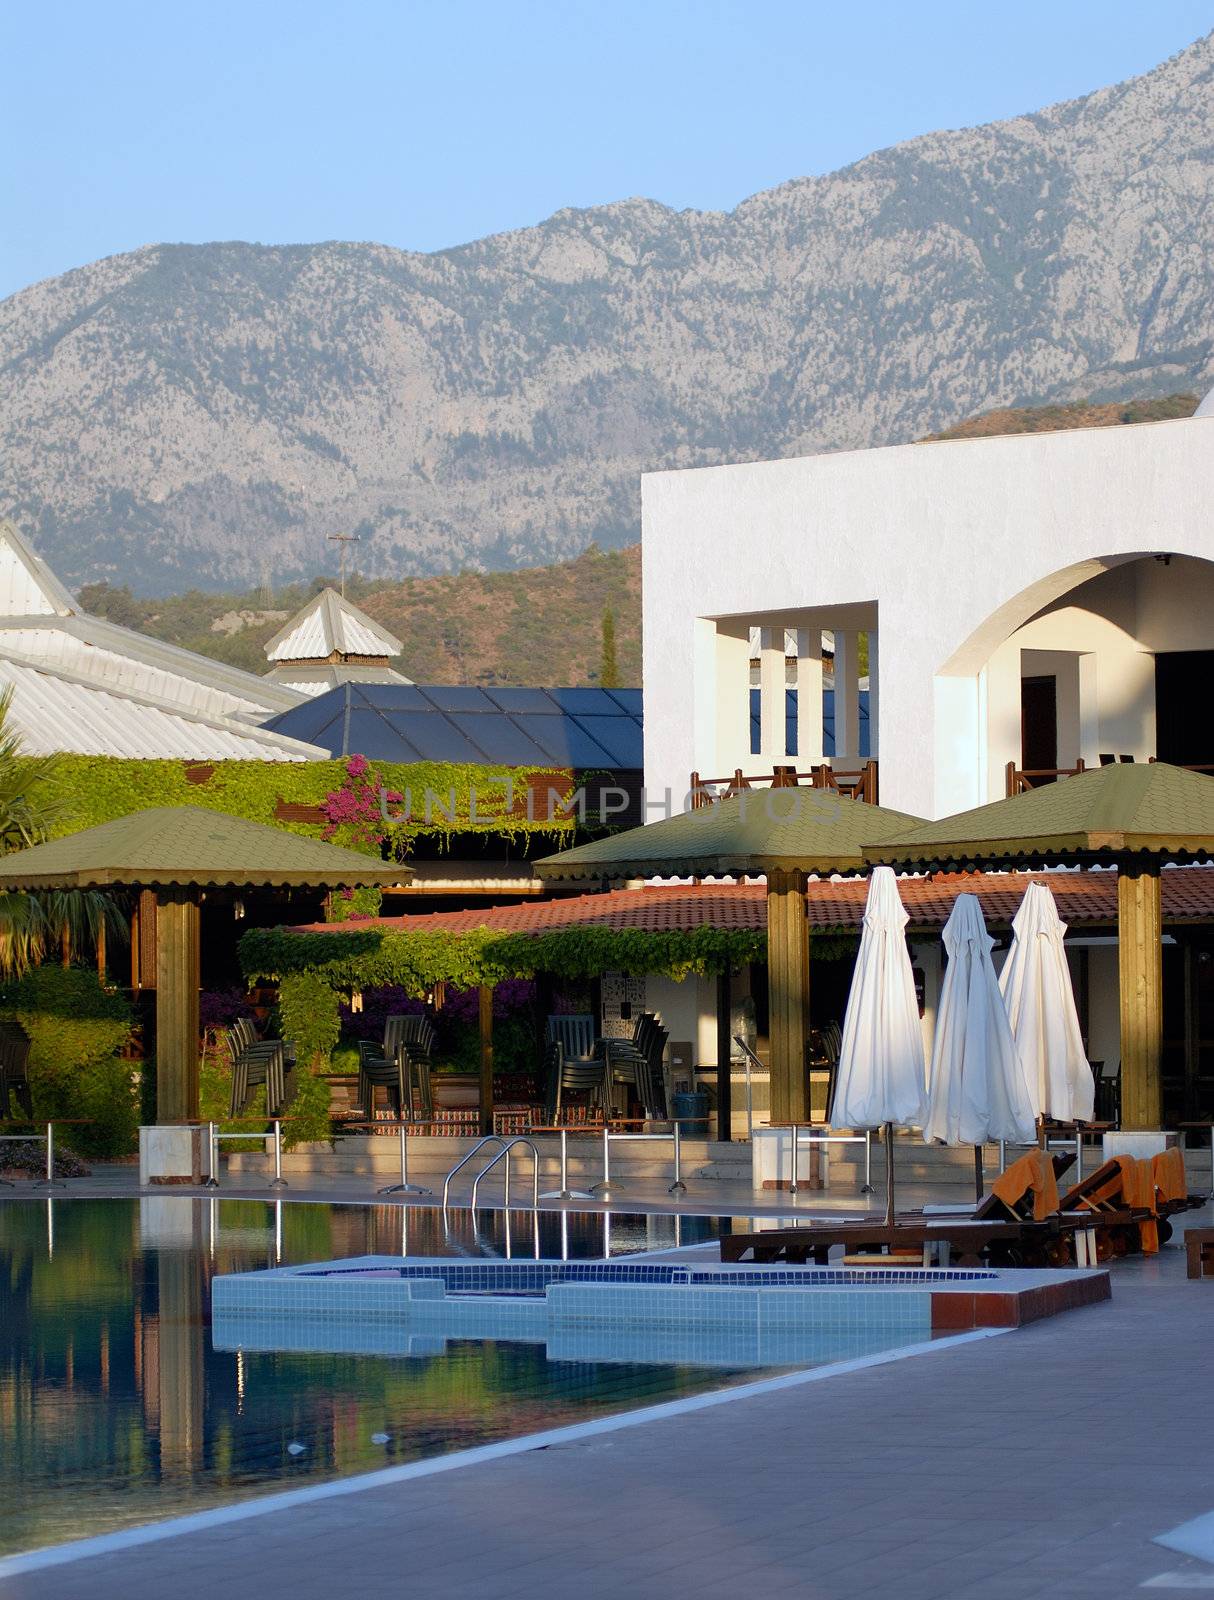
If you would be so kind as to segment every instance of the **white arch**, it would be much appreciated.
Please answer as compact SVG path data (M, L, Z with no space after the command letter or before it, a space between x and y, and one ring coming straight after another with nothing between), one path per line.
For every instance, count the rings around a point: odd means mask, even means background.
M1103 573L1162 552L1141 550L1123 554L1097 557L1075 563L1046 575L1017 593L988 615L938 670L940 677L971 677L980 672L994 651L1035 615L1087 581Z

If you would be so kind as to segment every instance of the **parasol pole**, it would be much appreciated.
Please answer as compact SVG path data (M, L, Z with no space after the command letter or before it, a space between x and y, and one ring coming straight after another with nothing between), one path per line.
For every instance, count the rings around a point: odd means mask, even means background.
M888 1120L883 1126L883 1138L885 1145L886 1173L886 1227L893 1227L896 1219L893 1144L893 1124Z

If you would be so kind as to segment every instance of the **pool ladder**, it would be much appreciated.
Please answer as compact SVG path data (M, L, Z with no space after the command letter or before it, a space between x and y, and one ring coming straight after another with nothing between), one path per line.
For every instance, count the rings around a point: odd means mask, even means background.
M504 1205L509 1207L512 1151L519 1145L525 1146L532 1157L532 1209L538 1209L539 1155L536 1147L531 1140L522 1136L503 1137L496 1135L488 1135L481 1138L449 1171L444 1181L442 1203L445 1209L448 1205L451 1185L454 1178L486 1145L495 1144L499 1146L498 1150L478 1171L473 1182L470 1204L475 1210L480 1182L500 1162L504 1162Z

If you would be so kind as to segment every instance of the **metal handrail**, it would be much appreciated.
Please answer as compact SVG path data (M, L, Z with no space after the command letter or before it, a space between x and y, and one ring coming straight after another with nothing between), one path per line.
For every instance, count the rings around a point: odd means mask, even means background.
M505 1146L506 1140L501 1136L492 1134L481 1137L478 1141L449 1171L444 1182L442 1203L445 1208L448 1203L451 1182L454 1177L477 1153L486 1144L492 1142Z
M515 1146L519 1144L526 1145L531 1152L533 1160L533 1210L538 1208L539 1155L536 1147L532 1141L522 1136L515 1136L479 1172L474 1181L471 1194L470 1205L475 1212L479 1183L498 1162L505 1159L506 1163L504 1171L504 1204L508 1209L510 1194L510 1157Z

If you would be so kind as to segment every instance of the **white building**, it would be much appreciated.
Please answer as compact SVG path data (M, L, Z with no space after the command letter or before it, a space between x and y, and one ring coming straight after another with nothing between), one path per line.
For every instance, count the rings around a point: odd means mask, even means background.
M317 696L345 683L386 683L407 685L413 682L391 666L391 659L400 655L403 646L394 635L328 586L312 598L266 643L265 654L272 665L267 677L304 695Z
M261 722L302 702L303 696L293 689L84 613L73 597L9 523L0 523L0 691L11 693L7 722L30 754L66 753L134 758L178 758L191 761L240 760L301 761L328 758L328 751L260 727Z
M1214 765L1214 726L1207 708L1214 689L1214 394L1191 420L921 444L743 465L650 474L643 479L645 756L647 788L685 795L691 775L770 774L777 764L804 770L822 761L822 633L835 640L835 766L858 765L861 656L867 647L869 732L882 804L932 818L1006 795L1011 769L1064 769L1110 756ZM784 704L797 688L797 753L790 753ZM753 679L761 705L758 740L751 737Z

